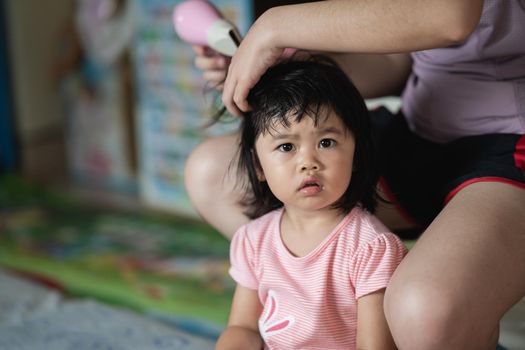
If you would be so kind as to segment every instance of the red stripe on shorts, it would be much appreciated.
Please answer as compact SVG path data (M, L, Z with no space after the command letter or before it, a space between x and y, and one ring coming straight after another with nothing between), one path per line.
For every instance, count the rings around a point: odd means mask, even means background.
M382 175L379 179L380 188L384 193L389 201L393 203L398 212L403 218L417 227L421 227L421 224L403 208L402 204L398 200L395 195L391 190L385 178Z
M473 183L480 182L495 182L506 183L520 188L525 189L525 184L518 181L512 180L506 178L491 176L485 176L487 177L482 177L470 179L464 182L449 192L444 201L445 206L460 190ZM514 154L514 158L515 166L521 170L522 170L525 175L525 135L522 135L516 144Z
M462 183L447 194L444 201L444 206L461 190L467 186L474 183L481 182L497 182L509 184L520 188L525 189L525 184L518 181L512 180L506 178L493 176L484 176L486 177L473 178L466 181Z
M520 169L525 173L525 135L522 135L516 144L514 155L515 166Z

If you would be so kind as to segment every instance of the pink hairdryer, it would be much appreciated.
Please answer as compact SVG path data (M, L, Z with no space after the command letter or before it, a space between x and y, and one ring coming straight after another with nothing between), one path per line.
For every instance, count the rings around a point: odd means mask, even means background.
M174 8L173 15L173 23L176 31L180 38L191 44L208 46L219 53L228 56L233 56L241 41L241 37L234 25L225 19L215 6L206 0L187 0L180 3Z

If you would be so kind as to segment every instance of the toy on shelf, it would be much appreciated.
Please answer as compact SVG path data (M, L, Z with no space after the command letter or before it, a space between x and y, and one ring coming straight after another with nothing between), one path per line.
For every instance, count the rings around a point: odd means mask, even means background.
M241 41L241 37L235 26L224 18L218 9L212 4L205 0L188 0L180 3L174 8L173 15L173 23L176 31L182 40L195 45L204 45L209 47L221 54L232 57Z

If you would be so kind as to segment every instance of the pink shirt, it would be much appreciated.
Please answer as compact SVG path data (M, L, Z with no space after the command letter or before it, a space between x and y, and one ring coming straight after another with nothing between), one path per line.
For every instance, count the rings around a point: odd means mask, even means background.
M403 243L372 215L359 208L354 208L318 246L306 256L296 257L289 252L281 240L280 225L283 209L271 212L240 228L234 236L231 245L230 255L231 263L230 274L238 284L257 291L264 308L259 320L259 329L268 349L356 349L357 299L365 295L386 287L394 271L406 253Z

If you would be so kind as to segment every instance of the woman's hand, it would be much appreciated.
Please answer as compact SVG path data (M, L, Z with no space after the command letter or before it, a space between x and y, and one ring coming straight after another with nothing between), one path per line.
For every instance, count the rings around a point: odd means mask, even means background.
M233 57L230 64L226 78L223 91L222 100L228 111L234 115L241 116L243 112L247 112L250 108L246 100L250 90L259 80L269 67L276 63L281 57L285 49L277 47L275 42L272 38L272 28L264 23L264 13L252 26Z
M194 62L195 66L203 72L203 79L206 81L207 85L219 91L223 90L223 85L226 78L227 69L230 64L230 58L217 53L213 50L205 46L195 45L191 47L196 55Z

